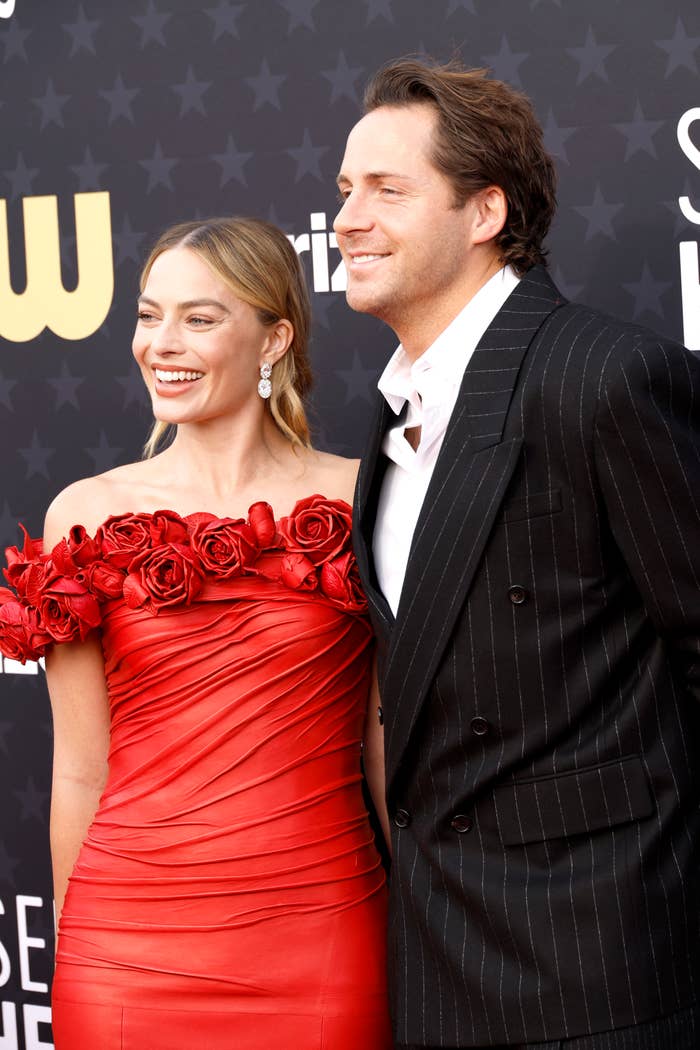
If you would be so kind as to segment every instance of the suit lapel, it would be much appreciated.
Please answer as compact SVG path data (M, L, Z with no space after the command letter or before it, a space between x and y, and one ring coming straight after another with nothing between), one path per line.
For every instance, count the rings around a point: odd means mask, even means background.
M394 617L383 593L379 588L372 555L372 540L381 485L386 467L386 460L380 450L386 429L395 418L383 396L378 395L375 412L366 449L360 465L355 492L353 523L353 543L364 588L368 601L375 630L387 636L393 629Z
M416 526L396 620L389 647L382 686L387 743L387 780L390 784L470 588L495 519L519 458L522 438L501 441L508 411L526 351L548 315L563 301L542 267L536 267L523 278L488 328L470 360Z

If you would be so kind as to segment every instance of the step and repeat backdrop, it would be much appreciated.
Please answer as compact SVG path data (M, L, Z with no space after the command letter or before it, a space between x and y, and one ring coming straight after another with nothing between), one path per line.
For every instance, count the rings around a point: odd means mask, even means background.
M660 4L648 0L319 0L120 0L0 0L0 545L18 543L20 521L37 536L48 501L68 482L138 457L150 423L149 407L130 354L139 267L159 231L175 221L218 214L252 214L280 224L301 254L313 293L315 386L311 410L317 446L345 454L361 453L376 378L394 345L392 334L375 320L351 313L344 300L345 275L331 227L337 204L334 182L348 130L359 117L363 85L372 70L393 57L417 53L488 68L532 97L559 171L559 212L549 240L551 271L565 295L651 327L700 351L700 8L696 0ZM0 1050L51 1047L50 992L54 929L48 835L52 730L43 668L3 661L0 677Z

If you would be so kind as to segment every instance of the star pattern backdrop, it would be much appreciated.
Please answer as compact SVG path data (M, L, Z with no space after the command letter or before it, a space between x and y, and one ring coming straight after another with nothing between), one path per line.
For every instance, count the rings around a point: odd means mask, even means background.
M488 68L532 97L559 173L559 211L548 241L552 274L565 294L680 340L685 336L679 244L700 238L700 132L700 109L681 148L679 119L700 106L700 8L695 0L664 4L626 0L385 0L210 0L210 5L181 0L14 1L0 13L0 201L6 202L11 284L0 295L21 294L27 280L29 243L24 207L36 197L56 196L63 285L70 291L79 283L74 198L109 193L114 290L107 318L93 333L70 342L48 328L24 342L8 336L0 311L0 543L18 543L18 521L38 535L48 501L68 482L138 457L150 423L149 406L130 355L139 267L159 231L175 221L218 214L251 214L276 222L296 241L314 294L313 361L316 379L311 414L318 446L352 456L361 452L376 379L394 345L393 335L371 318L353 314L346 305L331 223L337 207L335 180L348 129L359 118L364 81L383 61L412 52ZM5 661L0 679L0 1045L13 1048L51 1046L49 998L53 932L48 832L51 729L44 674L35 666L23 670Z

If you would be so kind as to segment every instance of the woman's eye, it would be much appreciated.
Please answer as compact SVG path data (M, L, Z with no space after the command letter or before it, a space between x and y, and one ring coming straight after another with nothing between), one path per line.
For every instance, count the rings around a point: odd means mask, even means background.
M153 319L153 315L146 311L139 310L137 316L138 321L147 322Z
M189 323L197 327L205 325L211 323L211 319L197 316L189 319Z

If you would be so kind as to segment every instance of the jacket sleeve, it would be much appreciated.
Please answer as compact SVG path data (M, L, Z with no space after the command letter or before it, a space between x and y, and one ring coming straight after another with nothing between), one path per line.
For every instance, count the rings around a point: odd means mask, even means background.
M637 334L628 353L616 354L614 363L602 374L594 437L595 458L613 535L644 601L650 617L693 695L700 701L700 360L677 344L657 339L650 334Z

